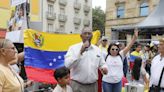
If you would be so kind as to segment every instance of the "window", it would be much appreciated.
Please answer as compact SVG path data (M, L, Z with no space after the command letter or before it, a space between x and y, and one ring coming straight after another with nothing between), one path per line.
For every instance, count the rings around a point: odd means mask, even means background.
M60 23L60 27L59 25L60 31L63 31L64 33L65 29L65 24L64 23Z
M147 16L149 12L149 7L147 3L148 2L143 2L142 4L141 2L140 9L140 16Z
M54 11L53 6L54 5L49 4L48 5L48 12L49 14L53 14L53 9Z
M85 0L86 4L88 1L89 0Z
M48 23L48 27L47 28L48 32L52 32L53 30L53 24Z
M124 16L125 11L124 6L125 5L121 5L117 7L117 18L123 18Z
M75 25L75 30L79 31L77 30L79 30L79 26L77 25Z
M60 14L65 14L65 9L64 8L60 8Z

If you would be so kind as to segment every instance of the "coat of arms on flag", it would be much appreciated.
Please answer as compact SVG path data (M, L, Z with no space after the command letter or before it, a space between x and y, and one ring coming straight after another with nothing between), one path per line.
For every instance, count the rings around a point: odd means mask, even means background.
M43 38L42 34L38 33L33 33L33 41L35 45L35 46L40 47L43 45L44 41L44 36Z

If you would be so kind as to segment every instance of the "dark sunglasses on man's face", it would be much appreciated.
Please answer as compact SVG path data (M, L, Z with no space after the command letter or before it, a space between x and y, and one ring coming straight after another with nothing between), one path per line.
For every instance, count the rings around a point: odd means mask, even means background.
M104 39L106 40L101 40L105 42L108 40Z
M111 50L114 51L118 51L120 49L116 49L112 48Z

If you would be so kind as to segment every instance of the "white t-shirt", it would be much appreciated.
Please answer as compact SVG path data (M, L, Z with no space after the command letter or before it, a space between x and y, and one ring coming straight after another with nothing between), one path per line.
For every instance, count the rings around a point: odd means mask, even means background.
M159 82L160 77L162 70L162 69L164 66L164 58L161 59L160 53L159 55L155 56L152 61L151 66L151 71L150 82L150 86L155 85L157 86ZM159 86L164 88L164 74L162 75L163 77L162 78L161 85L162 86Z
M108 67L107 66L108 72L108 74L103 76L102 80L105 82L112 83L116 83L120 82L123 76L123 63L122 59L123 61L125 57L122 50L121 52L120 50L120 55L114 56L109 55L106 60L106 63Z
M66 91L64 91L64 90L61 86L57 84L58 85L54 88L53 92L73 92L71 87L68 85L66 85Z

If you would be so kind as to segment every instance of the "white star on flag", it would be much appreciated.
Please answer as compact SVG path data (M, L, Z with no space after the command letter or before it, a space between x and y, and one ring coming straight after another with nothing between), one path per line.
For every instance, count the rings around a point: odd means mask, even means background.
M49 63L49 66L52 66L53 64L54 63Z

